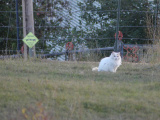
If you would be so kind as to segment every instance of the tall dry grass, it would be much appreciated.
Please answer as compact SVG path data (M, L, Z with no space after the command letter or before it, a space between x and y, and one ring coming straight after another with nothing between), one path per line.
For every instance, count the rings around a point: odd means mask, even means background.
M160 61L160 16L154 16L152 15L146 14L146 25L149 26L146 30L148 38L150 39L154 39L153 40L148 42L149 46L150 45L152 46L148 48L147 53L148 54L144 55L144 60L151 63L159 63Z

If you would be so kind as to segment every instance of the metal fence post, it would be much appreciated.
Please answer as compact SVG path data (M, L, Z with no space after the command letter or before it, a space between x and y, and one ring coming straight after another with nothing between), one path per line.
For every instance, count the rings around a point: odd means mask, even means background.
M118 52L119 51L118 48L118 39L119 27L120 13L120 5L121 7L120 3L121 5L121 0L118 0L118 4L117 8L118 6L117 11L117 17L116 30L116 38L114 47L114 51Z
M26 35L26 21L25 8L25 0L22 0L22 4L23 18L23 37L27 36ZM26 61L28 56L27 53L27 46L24 42L23 46L24 44L24 60Z
M19 37L19 21L18 8L18 0L16 0L16 19L17 33L17 52L19 55L20 51L19 44L20 46Z

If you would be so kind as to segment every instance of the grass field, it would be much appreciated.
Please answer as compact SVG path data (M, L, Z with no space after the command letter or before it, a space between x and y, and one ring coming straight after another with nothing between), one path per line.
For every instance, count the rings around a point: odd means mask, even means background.
M92 72L91 69L93 67L98 66L98 63L90 62L66 62L50 61L40 60L23 62L23 60L0 60L0 120L160 120L160 64L137 64L125 63L118 69L117 73L104 73Z

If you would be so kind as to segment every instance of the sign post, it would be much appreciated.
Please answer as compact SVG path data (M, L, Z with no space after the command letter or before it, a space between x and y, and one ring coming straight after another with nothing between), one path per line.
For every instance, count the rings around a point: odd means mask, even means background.
M33 0L22 0L23 14L23 30L24 38L26 34L30 33L30 32L34 34L34 22L33 7ZM35 46L32 46L32 47L29 45L33 43L33 41L31 42L30 43L28 39L28 45L30 46L29 49L29 56L32 57L36 57L36 55ZM24 45L24 57L26 61L27 58L27 47L25 43Z

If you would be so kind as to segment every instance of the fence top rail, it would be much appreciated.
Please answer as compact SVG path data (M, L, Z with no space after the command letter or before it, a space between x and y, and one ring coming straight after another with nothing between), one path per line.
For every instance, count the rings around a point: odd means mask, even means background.
M145 11L131 10L120 10L120 12L134 12L147 13L153 13L156 11ZM90 10L92 11L105 12L117 12L117 10ZM2 13L16 13L17 11L0 11ZM49 13L52 11L32 11L36 13L38 12L43 13ZM18 12L22 13L24 11L18 11ZM76 12L81 11L79 10L75 11L73 12ZM160 12L156 12L159 13L160 13Z

